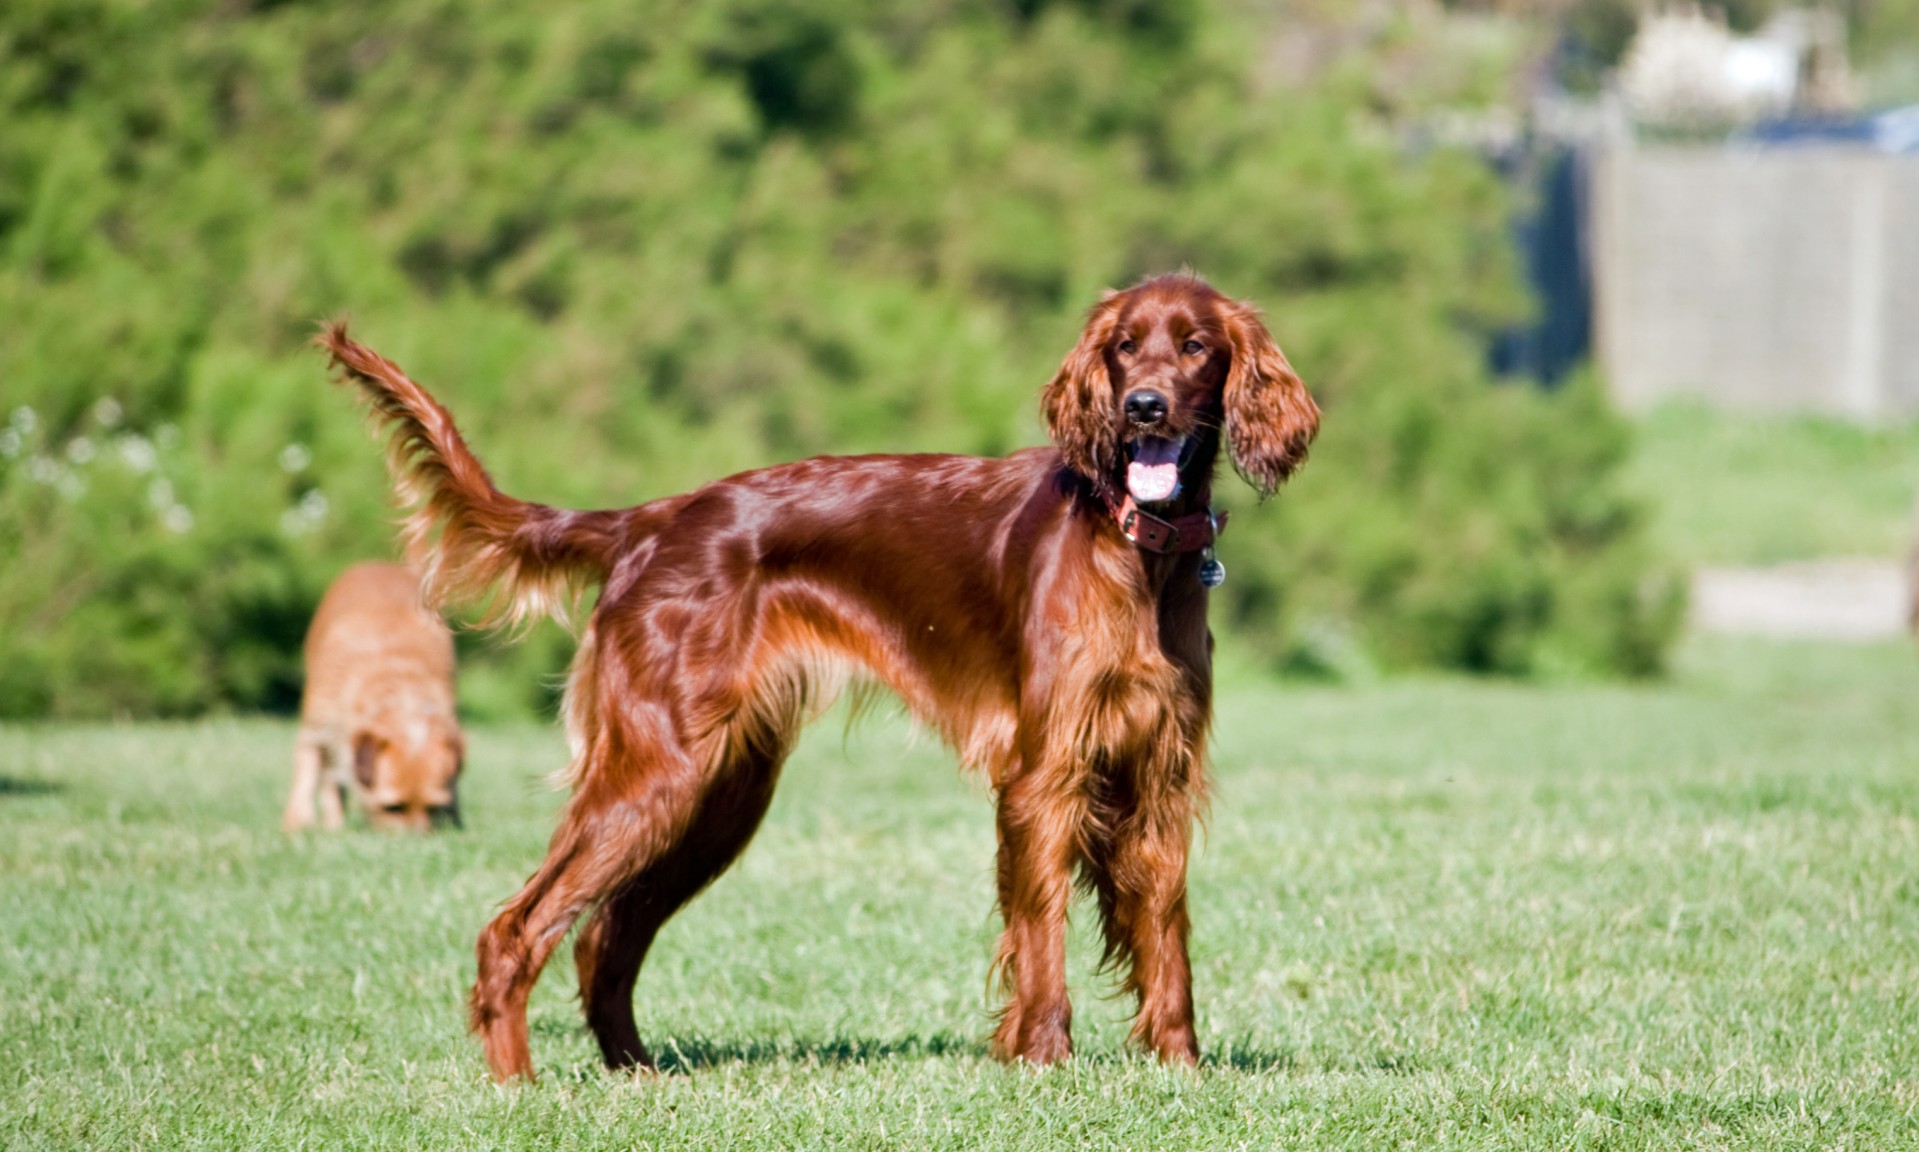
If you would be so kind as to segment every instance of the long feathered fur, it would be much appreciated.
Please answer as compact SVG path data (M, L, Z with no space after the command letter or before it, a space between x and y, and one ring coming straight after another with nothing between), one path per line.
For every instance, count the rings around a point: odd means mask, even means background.
M378 425L388 431L387 462L403 506L412 508L402 523L409 558L422 573L428 601L436 606L452 603L478 607L484 627L519 627L544 614L569 624L587 587L603 582L626 542L626 511L570 511L517 499L501 492L465 443L448 412L394 364L348 337L345 322L327 325L314 342L328 351L341 378L357 386Z

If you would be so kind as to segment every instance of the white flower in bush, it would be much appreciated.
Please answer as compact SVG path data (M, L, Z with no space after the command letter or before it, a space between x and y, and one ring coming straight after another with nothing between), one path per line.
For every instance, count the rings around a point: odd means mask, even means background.
M155 509L163 512L176 505L171 481L164 477L156 477L148 486L147 494L149 502Z
M329 509L329 501L323 492L318 489L313 489L306 492L296 504L283 512L280 522L284 534L295 536L302 535L316 528L325 517Z
M176 533L185 533L194 526L194 516L185 505L173 504L166 508L161 517L162 524L169 530Z
M93 414L95 419L101 426L110 428L118 425L123 415L123 408L111 395L100 399L93 407Z
M87 437L76 437L67 445L66 456L71 462L77 465L84 465L89 463L94 459L95 451L93 443Z
M297 443L289 443L279 452L278 461L283 471L290 473L302 472L311 462L311 453L304 445Z
M125 465L133 471L142 474L150 471L157 465L157 453L152 443L143 437L136 434L126 434L115 439L115 448Z

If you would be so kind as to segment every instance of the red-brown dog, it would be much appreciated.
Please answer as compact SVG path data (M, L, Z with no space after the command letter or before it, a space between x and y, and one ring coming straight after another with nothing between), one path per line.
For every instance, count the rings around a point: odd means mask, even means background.
M596 581L603 591L582 636L566 695L574 790L542 866L481 935L471 1017L496 1077L532 1076L525 1005L543 965L578 915L594 910L575 947L586 1017L610 1066L649 1063L631 1012L636 972L662 923L735 860L759 824L792 741L852 668L882 680L993 784L998 804L999 969L1010 992L993 1043L1001 1057L1045 1064L1071 1053L1063 941L1075 874L1097 895L1107 952L1139 1004L1132 1034L1164 1060L1196 1061L1185 889L1190 832L1204 793L1204 748L1212 698L1208 591L1224 574L1210 554L1219 523L1209 505L1221 448L1259 491L1270 492L1303 461L1319 412L1254 312L1189 276L1164 276L1103 300L1042 399L1054 446L991 460L947 455L821 458L754 471L630 509L580 512L527 503L498 492L442 407L394 366L334 328L321 338L393 433L391 462L401 489L420 505L408 527L436 595L506 594L505 617L553 609L573 586Z
M317 797L320 822L329 829L342 826L344 797L351 791L375 827L423 829L441 821L458 825L457 783L465 744L454 715L454 651L451 635L439 616L424 606L420 583L412 570L393 564L363 563L344 571L323 597L305 643L306 681L296 745L294 778L282 825L290 831L313 825Z

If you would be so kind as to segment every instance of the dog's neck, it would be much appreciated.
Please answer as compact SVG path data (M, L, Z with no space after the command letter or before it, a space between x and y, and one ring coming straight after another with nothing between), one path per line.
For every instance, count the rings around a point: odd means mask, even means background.
M1123 477L1097 486L1095 493L1120 529L1121 534L1146 553L1167 554L1199 551L1211 546L1224 527L1225 513L1215 515L1211 507L1211 491L1218 454L1218 442L1210 435L1203 440L1181 470L1179 487L1171 499L1145 504L1136 501L1127 490Z

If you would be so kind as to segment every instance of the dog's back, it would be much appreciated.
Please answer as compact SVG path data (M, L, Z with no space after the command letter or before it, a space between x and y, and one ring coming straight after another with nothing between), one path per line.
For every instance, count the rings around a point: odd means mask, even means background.
M355 791L375 823L425 826L434 814L456 812L453 789L464 747L454 717L454 650L451 634L438 615L423 605L419 578L406 566L365 562L349 569L328 589L310 627L305 646L306 687L303 696L293 795L289 799L285 824L291 829L312 823L315 789L328 827L341 823L339 791Z
M375 703L397 689L435 698L434 702L451 709L454 652L451 634L438 615L423 606L419 579L405 566L385 563L363 563L347 569L326 592L309 629L305 645L306 686L302 704L301 721L311 724L351 723Z

